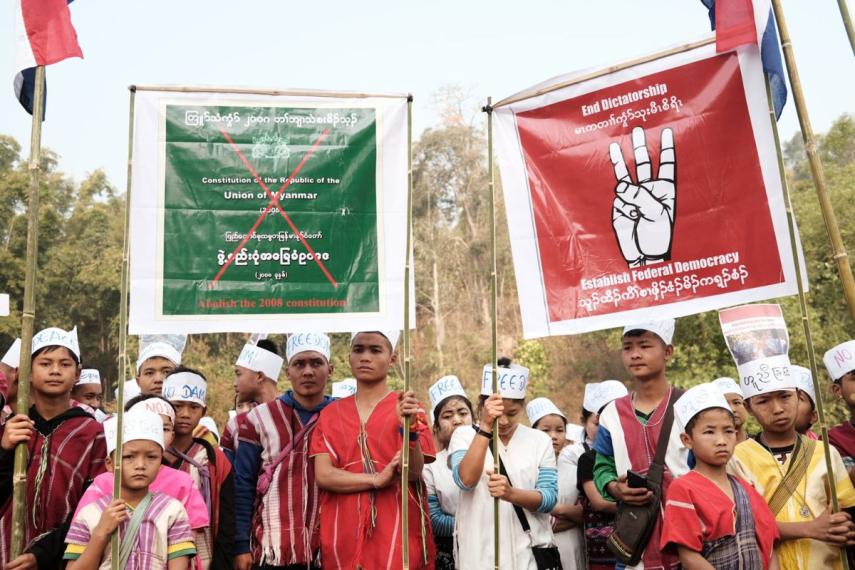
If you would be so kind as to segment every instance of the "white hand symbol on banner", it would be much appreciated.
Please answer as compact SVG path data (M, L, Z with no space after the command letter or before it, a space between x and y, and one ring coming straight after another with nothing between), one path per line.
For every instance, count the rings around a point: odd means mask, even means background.
M612 215L613 228L622 254L630 267L641 266L670 259L675 213L676 187L676 165L673 130L669 128L662 129L659 170L657 179L652 177L652 168L646 144L644 130L640 127L635 127L632 132L632 139L638 184L634 184L627 169L620 145L616 142L611 143L609 151L617 180Z

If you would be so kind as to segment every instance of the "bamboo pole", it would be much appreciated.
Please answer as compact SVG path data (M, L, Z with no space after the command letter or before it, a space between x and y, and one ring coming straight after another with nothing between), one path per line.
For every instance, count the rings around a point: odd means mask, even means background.
M404 368L404 392L411 390L411 370L412 366L410 328L410 290L412 257L411 253L412 243L413 175L412 164L412 110L413 98L411 94L407 98L407 194L406 237L404 283L404 327L403 334ZM409 570L409 522L408 518L409 478L409 462L410 458L409 447L410 419L404 417L403 426L401 460L402 465L401 474L402 528L402 566L404 570Z
M789 78L806 151L818 197L822 214L833 252L833 258L836 263L844 294L851 317L855 320L855 281L828 192L821 160L817 152L817 147L805 101L804 95L788 29L780 0L772 0L776 20L779 32Z
M855 56L855 30L853 30L853 24L846 0L837 0L838 7L841 15L850 45L850 46Z
M30 405L31 353L35 313L35 276L37 267L40 190L40 160L42 121L44 116L45 70L44 66L36 66L29 163L30 189L28 212L28 232L26 254L25 287L23 305L20 360L16 411L20 414L28 414ZM25 443L16 446L14 457L12 521L10 559L13 560L21 554L24 548L27 508L27 477L28 449Z
M492 391L495 395L499 390L498 386L497 367L498 356L497 343L497 257L495 199L493 144L493 113L492 98L488 97L487 104L483 109L487 114L488 177L490 220L491 264L490 282L491 300L491 353ZM498 570L500 566L500 498L494 498L494 569ZM499 436L499 422L498 417L493 423L492 453L494 460L494 474L500 474Z
M777 124L777 120L769 82L767 77L765 82L769 112L783 194L789 232L791 249L795 270L801 319L816 398L816 406L827 471L830 475L828 480L835 481L828 436L828 431L815 353L809 321L808 307L802 279L798 242L796 233L794 212L787 182L786 173ZM828 485L833 512L839 512L839 504L835 485ZM849 569L845 548L840 550L845 570Z

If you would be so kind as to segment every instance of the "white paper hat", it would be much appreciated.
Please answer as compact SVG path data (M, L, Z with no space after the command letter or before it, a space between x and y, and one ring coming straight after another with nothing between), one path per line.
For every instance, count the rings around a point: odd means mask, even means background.
M585 432L585 428L579 424L567 423L565 427L565 439L571 441L577 442L581 442L586 436Z
M160 397L151 397L134 404L128 411L135 410L141 410L152 413L169 417L174 426L176 417L174 408L171 404Z
M527 404L526 408L526 412L531 426L533 426L542 418L548 415L553 414L560 416L566 421L566 416L550 399L543 397L536 398Z
M598 383L592 383L586 384L583 399L583 408L589 412L597 413L607 404L614 400L627 395L628 391L624 384L616 380L606 380Z
M693 387L689 389L675 402L674 407L675 415L684 429L691 419L704 410L714 408L721 408L731 412L733 411L719 388L711 383L705 383Z
M130 379L124 382L124 398L125 402L126 402L137 396L141 394L141 389L136 380L137 379ZM114 398L118 400L118 387L114 391Z
M203 426L216 436L217 440L221 439L220 438L220 434L217 426L215 420L209 416L205 416L200 419L199 424Z
M438 379L429 389L428 394L432 410L437 408L443 401L452 396L459 396L468 400L468 396L462 386L458 377L454 375L447 375Z
M839 380L847 373L855 370L855 340L850 340L834 347L824 354L823 360L829 374L834 382Z
M80 377L76 385L93 384L101 384L101 379L99 371L96 369L82 369Z
M742 391L737 381L729 377L719 377L711 383L719 388L719 389L723 395L730 394L737 394L741 396L743 395Z
M240 354L235 364L256 372L260 372L267 378L275 382L278 380L284 361L282 357L261 347L251 344L246 344Z
M144 347L140 352L136 365L138 373L145 361L151 358L158 357L164 358L170 361L176 366L180 365L182 355L176 348L169 344L164 342L154 342Z
M497 367L497 376L499 393L503 398L514 399L524 399L526 395L526 391L530 372L528 368L515 364L511 364L510 368ZM489 396L493 394L492 387L492 365L488 364L483 367L481 394Z
M3 356L2 363L12 368L18 369L20 362L20 357L21 339L17 338L12 344Z
M143 410L127 411L123 417L123 431L122 444L137 440L148 440L157 443L160 447L164 448L163 422L158 415ZM103 425L108 455L115 451L117 426L117 417L113 416L105 420Z
M754 360L737 366L740 377L740 386L744 398L748 399L759 394L785 390L792 390L798 388L797 375L792 370L792 366L787 355L778 355Z
M329 361L331 355L330 342L328 335L321 333L298 333L289 335L286 345L286 357L289 364L294 356L302 352L309 351L314 351L321 354Z
M55 327L51 327L45 329L34 335L32 343L32 353L49 346L61 346L69 349L80 361L80 351L76 327L68 331Z
M345 398L356 394L357 388L357 381L353 378L347 378L343 380L332 384L331 392L332 398Z
M392 347L392 351L394 352L397 345L398 340L400 336L401 332L400 330L390 331L359 331L351 333L351 346L355 337L363 332L375 332L382 335L388 339Z
M813 382L813 378L811 372L808 368L796 365L790 365L791 374L795 374L796 387L800 390L805 392L809 397L814 405L816 405L816 394Z
M650 331L658 336L668 345L672 344L675 327L675 319L668 319L660 321L654 321L641 323L625 326L623 331L623 335L631 331L638 330Z
M165 380L163 386L163 397L169 401L176 401L196 403L202 406L206 406L207 383L200 375L186 371L169 375Z

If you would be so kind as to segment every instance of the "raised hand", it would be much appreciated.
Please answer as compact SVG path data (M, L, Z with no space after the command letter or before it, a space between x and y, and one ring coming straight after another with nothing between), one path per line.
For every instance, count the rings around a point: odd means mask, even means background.
M636 166L637 184L633 183L626 166L620 145L615 142L611 143L609 151L617 180L612 215L613 227L622 255L630 267L641 266L670 259L675 213L676 189L676 164L673 132L669 127L662 130L659 168L657 177L653 178L651 161L648 153L644 131L641 127L635 127L632 132L632 141Z

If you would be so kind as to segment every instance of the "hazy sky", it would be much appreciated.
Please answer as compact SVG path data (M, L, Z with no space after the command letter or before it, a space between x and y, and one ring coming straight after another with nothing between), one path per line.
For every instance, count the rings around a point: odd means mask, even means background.
M612 63L698 38L710 30L706 13L699 0L398 0L306 0L231 0L76 0L70 7L85 59L66 61L48 68L48 108L42 144L61 154L60 168L79 179L96 168L103 168L120 190L124 190L127 149L128 84L167 84L304 88L414 93L416 134L438 120L431 96L444 86L459 83L476 101L490 96L501 98L550 77L570 71ZM855 62L834 0L783 0L814 128L823 132L840 113L855 111ZM12 87L14 71L14 1L0 3L0 76L7 86L0 89L0 133L13 135L27 148L31 121L14 98ZM798 128L794 106L789 102L780 123L782 137L789 138Z

